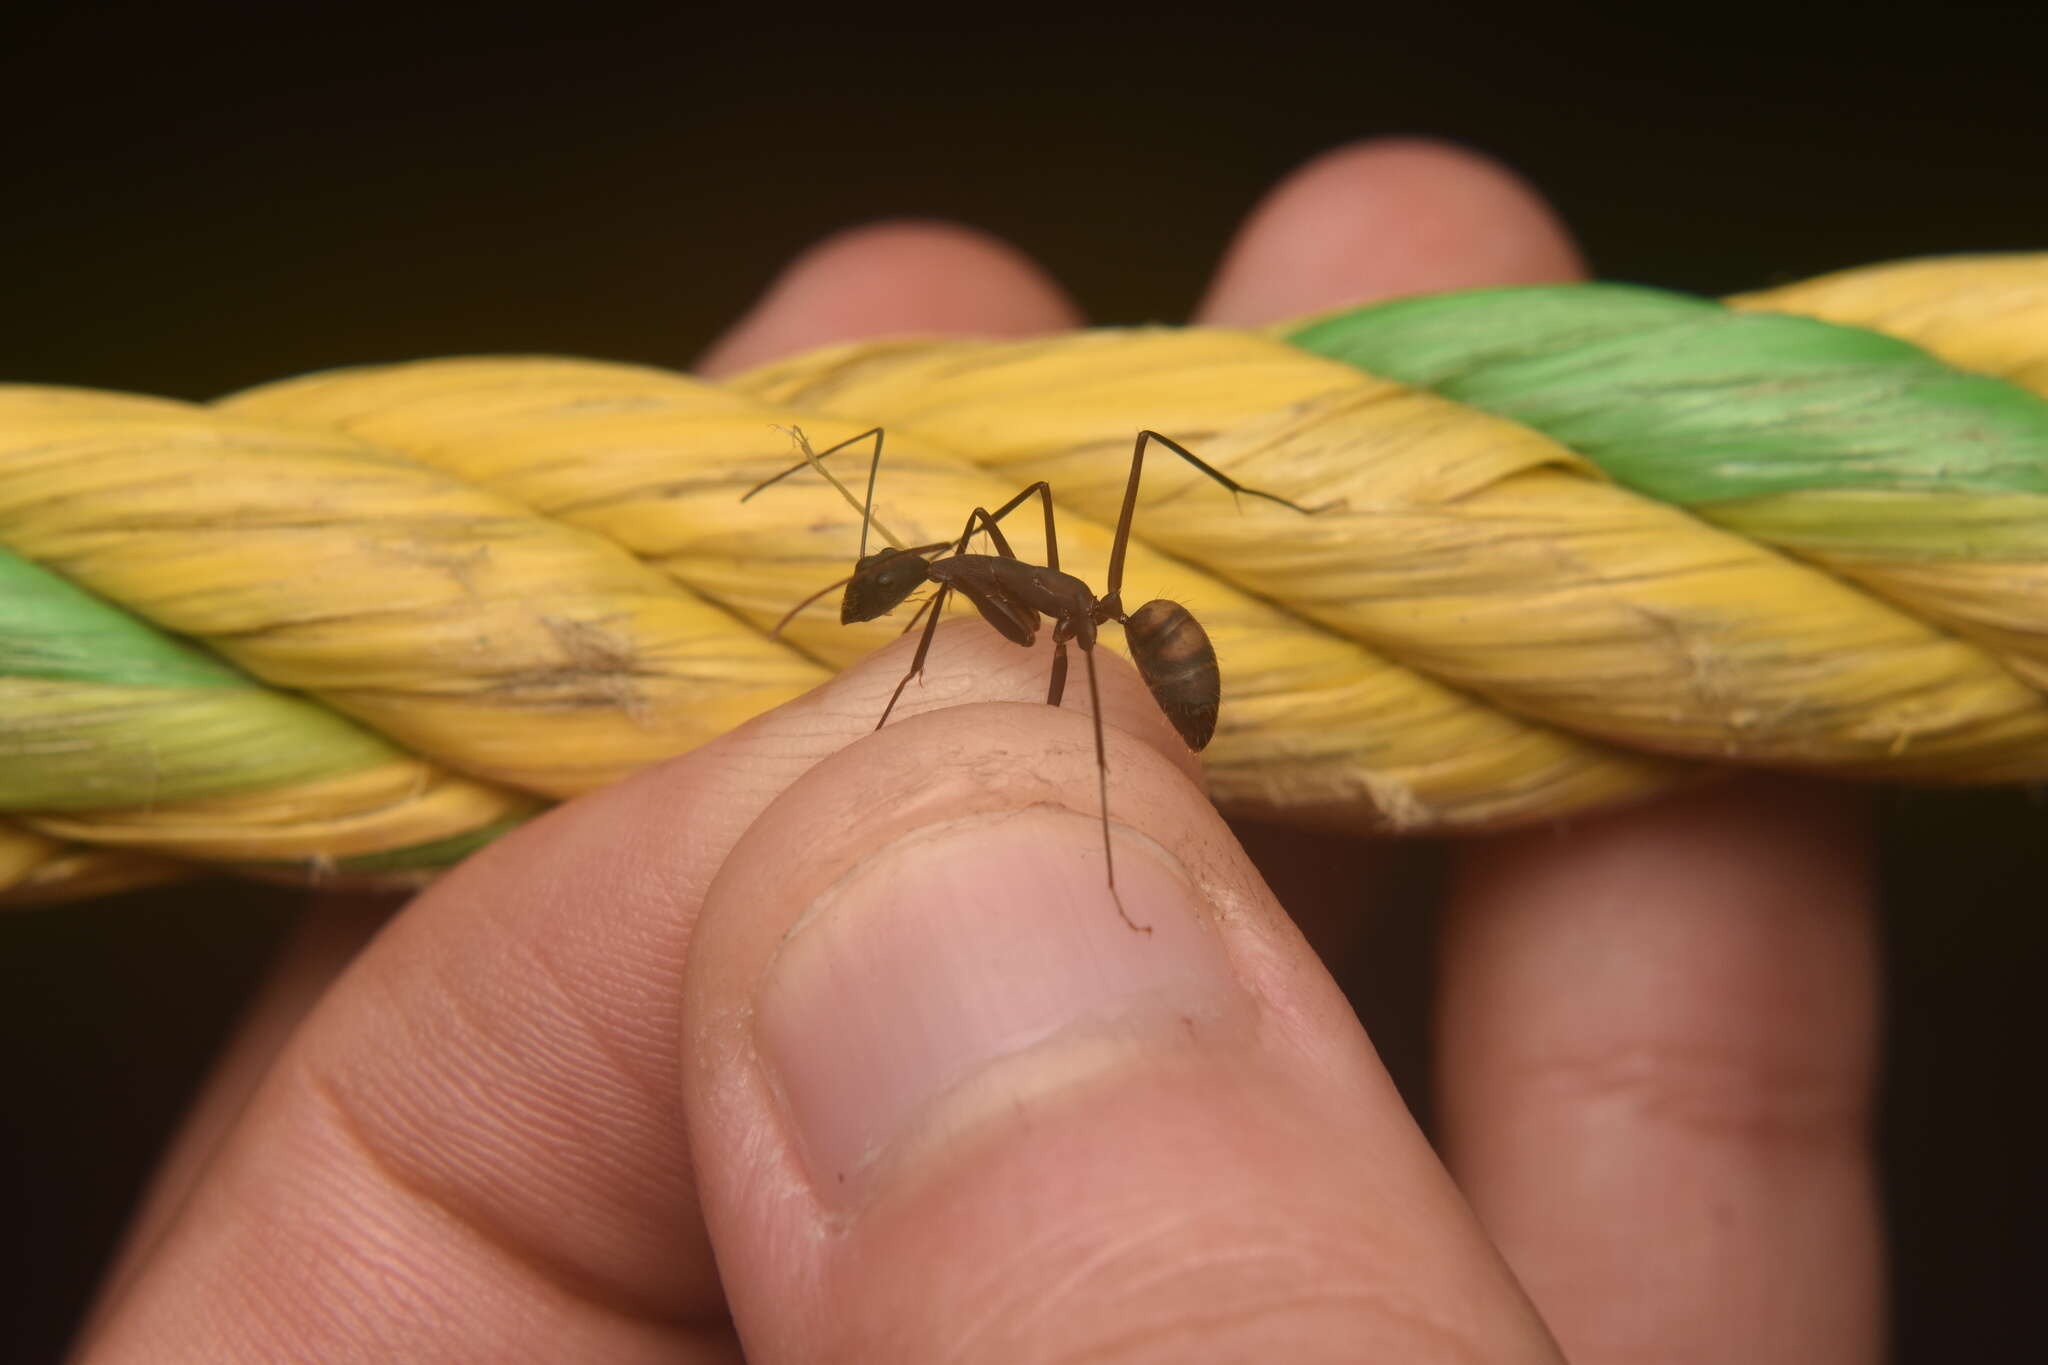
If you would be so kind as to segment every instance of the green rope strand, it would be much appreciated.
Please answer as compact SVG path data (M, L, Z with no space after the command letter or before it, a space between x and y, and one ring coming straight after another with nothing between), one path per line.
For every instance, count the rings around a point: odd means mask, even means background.
M2002 380L1955 370L1908 342L1860 329L1789 316L1732 312L1710 301L1627 285L1576 285L1486 290L1403 300L1322 319L1285 335L1293 344L1531 426L1580 452L1628 488L1711 515L1714 504L1822 489L2048 495L2048 402Z
M7 724L0 728L0 811L79 811L167 803L255 790L359 771L404 757L387 742L326 709L258 683L216 658L180 642L57 576L0 548L0 685L6 686ZM70 684L42 689L37 682Z

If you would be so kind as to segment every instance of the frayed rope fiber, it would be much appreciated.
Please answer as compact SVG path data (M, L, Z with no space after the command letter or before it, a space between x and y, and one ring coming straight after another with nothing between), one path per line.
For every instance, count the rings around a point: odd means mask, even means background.
M842 627L826 607L769 636L790 605L849 570L859 518L816 477L793 478L743 505L741 492L789 463L792 424L822 447L879 424L889 433L876 511L915 542L956 535L966 512L1044 478L1060 503L1063 568L1101 585L1133 433L1156 427L1244 483L1323 510L1311 516L1224 493L1173 460L1150 464L1127 569L1128 595L1186 602L1215 639L1226 688L1208 776L1223 805L1367 828L1432 831L1501 827L1624 802L1731 764L1935 783L2034 782L2048 775L2048 254L1938 259L1855 271L1721 302L1614 284L1498 289L1398 300L1258 333L1124 328L1030 341L895 340L829 348L716 385L656 368L549 358L439 360L311 374L201 405L67 388L0 389L0 901L61 900L220 865L253 876L418 881L555 801L705 742L893 638L901 622Z

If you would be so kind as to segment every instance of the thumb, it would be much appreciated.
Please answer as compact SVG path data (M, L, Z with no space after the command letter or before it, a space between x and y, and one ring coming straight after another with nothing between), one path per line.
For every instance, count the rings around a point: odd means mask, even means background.
M826 759L784 791L739 841L708 891L686 974L684 1096L700 1193L733 1316L751 1360L1122 1359L1556 1359L1553 1346L1413 1124L1342 998L1186 775L1160 751L1121 729L1106 734L1116 883L1132 932L1107 888L1090 719L1039 705L985 703L932 712L892 725ZM1137 683L1120 667L1104 670L1107 698Z

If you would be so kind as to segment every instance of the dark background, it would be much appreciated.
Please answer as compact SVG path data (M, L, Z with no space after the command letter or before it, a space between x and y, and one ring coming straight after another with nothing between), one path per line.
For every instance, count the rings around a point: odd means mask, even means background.
M1465 141L1514 165L1552 196L1601 275L1718 293L1895 256L2048 246L2048 25L2028 9L1926 9L1894 28L1874 6L1843 14L1686 7L1654 20L1569 8L1406 12L1358 5L1342 27L1265 13L1234 24L1163 13L1072 21L1027 10L953 31L912 26L871 5L807 14L779 5L714 16L579 3L544 15L326 6L12 5L0 17L0 377L197 397L328 365L470 351L548 351L684 365L806 244L843 225L901 214L954 217L1007 236L1050 266L1100 322L1183 318L1234 225L1272 179L1322 149L1366 134L1427 133ZM2031 1107L2041 1074L2046 807L2010 793L1885 798L1890 1007L1884 1138L1902 1359L2021 1358L2038 1339L2044 1126ZM33 1361L58 1353L158 1146L300 907L291 893L218 884L0 918L1 1223L17 1260L0 1283L0 1349ZM1381 918L1377 986L1360 1004L1416 1095L1432 850L1423 847Z

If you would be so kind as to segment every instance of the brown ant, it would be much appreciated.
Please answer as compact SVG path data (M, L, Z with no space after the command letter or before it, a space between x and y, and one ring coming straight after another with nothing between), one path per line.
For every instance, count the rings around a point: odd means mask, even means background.
M800 430L790 430L805 459L753 487L741 501L810 464L853 505L853 496L823 467L823 458L873 437L874 444L862 517L862 538L854 572L798 603L774 628L777 635L800 611L842 585L841 624L871 621L889 613L926 581L939 587L905 626L905 634L930 612L912 660L876 725L882 728L911 679L920 677L948 594L959 591L1003 637L1026 648L1033 644L1043 616L1052 619L1055 648L1046 704L1059 706L1067 679L1069 641L1079 646L1087 665L1098 773L1099 804L1108 888L1123 920L1133 931L1152 932L1131 920L1116 891L1108 816L1107 767L1094 648L1099 627L1114 622L1123 625L1130 655L1155 700L1191 751L1200 752L1213 736L1220 698L1220 675L1214 650L1204 628L1183 605L1156 599L1127 614L1120 600L1123 572L1147 444L1156 441L1235 494L1256 496L1306 514L1312 510L1272 493L1243 486L1156 430L1139 431L1110 556L1107 592L1099 597L1079 579L1061 571L1049 483L1033 482L993 512L974 507L958 540L904 547L873 514L874 490L883 448L883 429L876 427L816 453ZM1036 495L1043 506L1047 565L1032 565L1018 558L997 523ZM968 554L965 549L975 534L988 534L996 554ZM866 549L871 526L892 544L871 554Z

